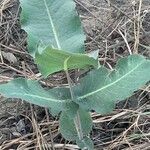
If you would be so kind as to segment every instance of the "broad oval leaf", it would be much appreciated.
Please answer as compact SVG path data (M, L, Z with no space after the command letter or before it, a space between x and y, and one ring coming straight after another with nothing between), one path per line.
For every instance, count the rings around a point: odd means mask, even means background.
M81 27L81 24L77 13L75 9L75 2L72 0L20 0L21 8L22 6L21 21L22 27L28 34L28 48L30 53L34 55L34 54L37 50L37 48L39 44L40 43L44 45L50 45L54 48L56 48L60 50L71 51L71 52L80 53L84 52L84 46L85 36Z
M0 87L0 93L5 96L11 98L19 98L31 103L34 104L44 107L50 107L53 113L55 113L55 114L61 111L67 110L68 109L68 105L73 105L73 102L69 99L69 95L67 98L68 90L69 89L60 90L56 88L48 91L44 90L37 81L31 80L27 80L22 78L18 78L16 79L15 79L6 84L1 84ZM65 97L61 96L63 95L66 94L66 96ZM58 92L55 92L56 91Z
M56 49L50 48L52 47L47 47L41 54L37 53L36 54L35 59L39 69L42 74L42 75L47 76L52 73L60 71L64 69L64 63L67 58L69 58L67 62L67 68L70 69L83 68L93 66L96 68L98 67L98 61L92 57L90 57L84 54L79 54L71 53Z
M74 119L68 116L67 111L66 113L65 111L61 113L60 120L59 119L60 123L60 131L64 138L71 141L75 141L78 140L78 136L74 122ZM85 136L89 136L88 135L92 129L92 120L90 115L89 112L86 111L80 108L79 108L78 112L79 111L81 126L84 138Z
M93 110L95 110L100 113L107 113L111 112L114 108L115 104L115 102L122 100L132 95L133 92L137 90L147 82L150 81L150 60L146 60L143 56L137 55L131 55L131 56L124 58L123 58L117 63L116 68L112 72L103 67L102 67L97 70L91 71L87 76L83 78L78 86L73 89L77 92L76 93L77 97L75 102L79 104L81 106L86 109Z

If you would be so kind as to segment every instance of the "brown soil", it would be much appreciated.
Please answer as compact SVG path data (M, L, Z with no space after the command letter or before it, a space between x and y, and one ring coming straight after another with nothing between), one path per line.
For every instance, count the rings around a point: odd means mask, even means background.
M140 12L140 21L138 22L137 21L139 10L139 1L131 0L75 0L77 4L77 8L87 37L85 44L87 51L99 50L99 57L100 63L111 69L113 68L117 60L122 57L130 54L130 49L132 53L140 53L150 59L150 52L149 48L150 42L150 0L143 0ZM99 114L91 113L94 124L91 136L95 145L95 149L100 150L146 150L150 149L150 91L148 87L134 93L134 95L126 100L117 104L116 108L112 114L103 116ZM40 145L44 144L46 149L52 149L45 146L49 147L51 143L55 143L56 149L69 149L72 150L78 149L75 144L64 140L61 136L58 129L58 123L57 118L54 118L48 114L46 109L37 106L33 106L17 99L7 99L3 97L0 97L0 149L5 150L12 149L16 150L31 149L39 149ZM27 45L26 40L27 34L20 28L19 17L20 9L18 0L1 0L0 3L0 83L3 83L20 76L35 79L39 79L37 68L32 59L27 52L26 45ZM46 84L51 87L60 85L67 82L63 73L58 73L41 82ZM11 59L5 58L3 53L11 53ZM139 24L141 28L134 28L134 23ZM121 34L126 35L126 42ZM64 148L64 142L68 147L69 148ZM140 33L136 32L139 29ZM139 39L139 42L135 39Z

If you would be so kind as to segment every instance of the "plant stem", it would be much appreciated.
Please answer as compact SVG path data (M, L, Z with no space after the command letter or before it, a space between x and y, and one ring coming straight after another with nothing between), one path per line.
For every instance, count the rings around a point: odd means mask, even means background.
M74 117L74 122L77 132L79 139L79 140L83 140L83 134L81 125L79 111L77 111L77 114L75 118ZM73 93L71 80L67 69L65 69L65 71L68 83L70 91L72 102L74 99L74 93Z

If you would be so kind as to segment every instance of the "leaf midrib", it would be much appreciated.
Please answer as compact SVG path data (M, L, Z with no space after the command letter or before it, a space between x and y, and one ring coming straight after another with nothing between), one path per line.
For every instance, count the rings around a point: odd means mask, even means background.
M44 97L31 94L21 94L15 93L11 93L11 95L15 95L13 96L17 95L21 96L19 97L26 96L27 96L35 98L43 99L49 102L51 101L52 102L61 103L65 103L70 101L70 99L64 99L66 100L61 99L63 100L57 99L55 99ZM17 96L17 97L18 97L19 96Z
M86 98L99 92L106 89L107 88L117 83L121 80L123 79L131 73L135 71L140 65L142 65L145 60L143 60L143 62L142 60L140 64L139 64L134 68L123 76L115 81L109 84L108 84L105 86L97 90L84 95L77 98L79 100Z
M55 39L57 46L57 47L60 51L61 48L60 43L59 41L57 32L52 18L51 15L50 11L48 7L47 2L46 0L42 0L44 1L44 3L48 16L48 18L50 22L52 29Z

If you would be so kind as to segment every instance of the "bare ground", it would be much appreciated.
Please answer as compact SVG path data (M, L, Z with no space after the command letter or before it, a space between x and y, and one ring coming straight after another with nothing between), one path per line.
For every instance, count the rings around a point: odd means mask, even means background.
M85 43L87 51L99 50L99 62L112 70L117 60L122 57L134 53L139 53L149 58L150 58L150 7L150 0L80 0L76 0L78 10L87 38ZM91 113L94 124L91 136L95 145L95 149L100 150L146 150L150 149L150 97L149 86L145 86L144 88L134 93L134 95L123 102L118 103L115 110L112 114L103 116L95 113ZM40 145L45 145L45 149L52 149L53 142L55 149L68 149L73 150L78 149L75 144L64 140L61 136L58 129L58 120L49 115L45 109L25 103L22 101L0 97L0 149L15 149L20 150L27 149L39 149ZM31 57L28 55L26 47L26 33L21 28L19 22L19 14L20 12L18 0L0 0L0 83L3 83L17 77L23 76L34 79L39 79L38 71ZM61 73L49 77L46 81L41 81L42 84L46 84L51 87L66 84L65 76Z

